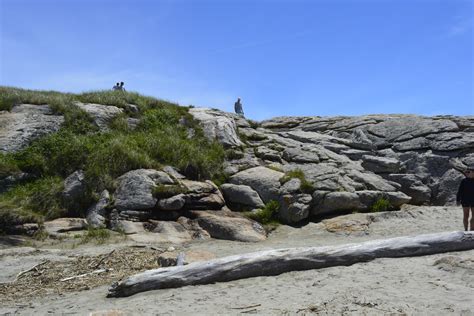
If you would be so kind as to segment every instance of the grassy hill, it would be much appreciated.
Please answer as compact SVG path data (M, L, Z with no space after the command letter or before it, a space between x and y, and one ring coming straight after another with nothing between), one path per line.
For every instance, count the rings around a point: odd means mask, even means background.
M37 140L19 152L11 153L0 153L0 179L24 172L31 175L30 179L0 195L0 228L19 223L30 221L40 222L44 220L67 215L81 215L103 189L113 190L115 178L130 170L141 168L159 168L165 165L170 165L177 168L189 178L201 179L213 179L217 181L222 178L222 165L225 154L223 147L216 142L209 142L204 136L201 129L188 112L189 108L158 99L141 95L133 92L111 91L97 91L78 94L27 90L9 87L0 87L0 111L9 111L17 104L48 104L56 113L64 115L65 120L59 131ZM79 168L85 171L87 187L87 195L78 203L85 208L69 209L62 202L60 193L63 188L63 180L70 174ZM93 119L84 111L75 106L74 102L93 103L118 107L124 109L124 113L113 120L109 125L109 131L102 132L93 123ZM137 127L131 130L127 123L127 116L140 119ZM127 104L136 105L140 111L131 113ZM195 130L190 138L189 129Z

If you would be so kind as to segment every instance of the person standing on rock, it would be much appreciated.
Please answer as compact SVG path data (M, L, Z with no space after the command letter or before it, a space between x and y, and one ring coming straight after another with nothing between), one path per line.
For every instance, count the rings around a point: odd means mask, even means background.
M239 97L235 103L234 102L234 107L235 113L237 113L239 115L244 116L243 108L241 103L241 99Z
M473 231L474 229L474 164L467 169L465 173L466 177L461 182L457 194L457 205L461 204L463 208L463 222L465 231L468 231L469 213L471 210L470 230Z

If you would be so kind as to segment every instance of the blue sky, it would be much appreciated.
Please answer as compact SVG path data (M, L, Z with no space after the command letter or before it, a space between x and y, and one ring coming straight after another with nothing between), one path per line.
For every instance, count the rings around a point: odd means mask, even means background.
M232 112L235 99L241 96L246 116L259 120L281 115L357 115L373 113L394 113L474 115L473 1L467 0L256 0L180 0L176 1L114 0L0 0L0 85L73 92L103 89L110 89L115 82L124 81L127 89L188 105L213 107Z

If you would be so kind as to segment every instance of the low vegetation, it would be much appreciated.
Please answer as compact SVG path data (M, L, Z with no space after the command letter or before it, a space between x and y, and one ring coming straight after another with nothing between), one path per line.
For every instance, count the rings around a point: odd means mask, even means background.
M184 193L187 191L185 187L181 185L164 185L163 184L156 186L153 190L153 196L158 198L160 199L164 198L168 198L179 194Z
M3 194L0 195L0 230L19 224L26 222L38 222L40 223L44 220L56 218L65 215L67 211L62 207L60 195L63 188L63 180L59 177L46 177L25 184L17 186Z
M80 169L85 170L87 191L86 203L94 201L94 194L106 188L113 191L115 186L114 179L130 170L141 168L159 168L164 165L172 165L189 178L197 180L222 178L222 165L225 158L225 152L222 146L216 142L208 142L201 129L188 112L188 108L176 104L131 92L111 91L98 91L79 94L62 93L51 91L34 91L0 86L0 110L11 110L16 104L48 104L57 113L64 115L65 120L60 130L33 142L30 146L16 153L0 154L0 179L13 174L24 172L31 174L35 181L19 185L0 195L0 229L4 225L20 222L35 222L64 215L66 211L60 197L61 186L64 178L73 172ZM110 123L108 132L100 132L89 115L74 105L75 102L93 103L116 106L125 109L125 114L118 117ZM140 119L138 126L132 130L128 126L126 119L130 116ZM138 106L138 113L129 111L129 103Z
M94 241L98 244L102 244L106 242L111 236L110 232L108 229L102 228L89 228L86 233L81 236L81 244L87 243L93 241Z
M392 205L390 203L387 199L382 197L383 198L379 198L374 204L373 203L369 210L371 212L381 212L388 211L392 209Z
M280 177L280 183L283 184L287 182L293 178L295 178L299 179L301 183L300 188L301 192L311 194L315 189L313 185L307 180L306 179L304 174L302 170L298 169L296 169L286 173L281 179Z
M267 203L263 209L261 209L249 212L244 212L243 214L247 217L256 221L264 225L273 224L278 223L277 218L277 216L278 210L280 206L278 202L273 200L272 200Z

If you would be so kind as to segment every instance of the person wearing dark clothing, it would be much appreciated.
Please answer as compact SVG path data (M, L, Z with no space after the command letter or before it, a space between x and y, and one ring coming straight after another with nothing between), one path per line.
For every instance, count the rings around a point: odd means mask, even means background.
M115 86L113 86L112 90L117 91L115 90L120 90L120 83L117 82Z
M468 230L469 214L470 209L471 211L470 230L473 231L474 229L474 165L465 172L466 177L461 182L457 194L457 205L461 204L463 208L464 215L463 220L464 227L466 231Z
M234 105L234 107L235 113L240 114L238 115L244 116L243 108L241 103L241 99L239 98L238 98Z
M124 84L124 82L120 82L120 86L119 90L124 91L125 91Z

